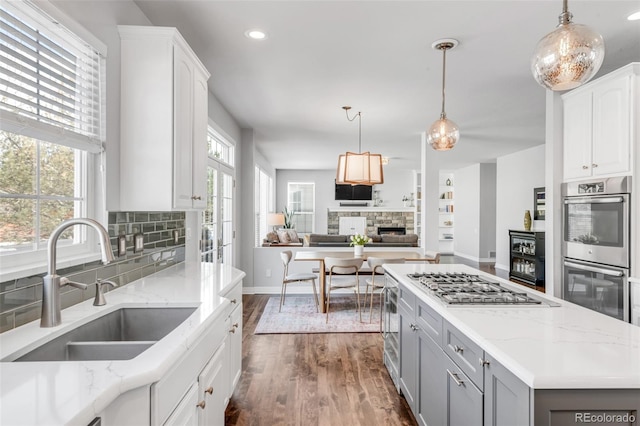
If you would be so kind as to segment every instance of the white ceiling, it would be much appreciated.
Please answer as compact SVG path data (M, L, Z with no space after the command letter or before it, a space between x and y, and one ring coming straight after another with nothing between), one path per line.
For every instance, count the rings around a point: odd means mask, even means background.
M447 37L459 39L459 46L447 54L446 113L461 129L461 139L452 151L440 153L442 169L454 169L479 162L493 162L496 157L544 143L545 89L537 85L530 72L530 58L538 40L556 27L562 4L561 0L505 1L241 1L137 0L137 4L154 25L177 26L212 74L208 87L244 128L252 128L259 151L278 169L335 169L338 153L358 150L358 125L347 120L341 106L352 105L353 112L362 111L362 149L391 157L390 168L420 168L420 136L439 116L441 104L442 53L431 48L432 41ZM576 23L589 25L603 35L607 52L599 76L633 61L640 61L640 21L627 21L625 17L640 9L640 1L572 1L568 4ZM253 41L244 36L246 29L261 28L269 34L265 41Z

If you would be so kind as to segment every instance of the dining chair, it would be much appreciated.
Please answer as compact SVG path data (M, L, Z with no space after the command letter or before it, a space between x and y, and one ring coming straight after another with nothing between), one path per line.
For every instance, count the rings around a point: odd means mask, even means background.
M365 306L368 295L370 298L370 324L372 321L372 316L373 300L374 294L378 294L380 299L380 329L382 329L382 295L385 284L383 264L396 263L405 263L405 258L394 258L372 257L368 257L367 262L371 270L371 278L366 280L365 299ZM371 288L371 292L369 295L369 288ZM376 275L378 275L378 279L376 281Z
M427 262L430 263L439 264L440 262L440 252L432 251L425 251L425 257Z
M317 313L319 304L315 281L316 279L316 274L310 273L300 273L288 274L288 268L292 258L292 251L287 250L280 253L281 258L283 265L283 277L282 282L280 303L279 312L280 312L286 296L286 289L287 285L293 283L311 281L316 307Z
M355 291L358 312L360 316L360 321L362 320L361 309L360 311L359 272L363 262L363 258L342 258L326 257L324 260L325 268L329 275L327 289L326 314L326 322L328 323L330 307L330 302L331 292L335 290L348 289ZM334 279L336 275L350 275L349 279Z

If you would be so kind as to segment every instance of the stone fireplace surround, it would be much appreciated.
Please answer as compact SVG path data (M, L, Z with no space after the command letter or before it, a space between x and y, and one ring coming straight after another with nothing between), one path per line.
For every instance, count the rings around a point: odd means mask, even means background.
M415 214L413 210L409 209L393 209L389 208L385 209L377 208L338 208L334 209L328 209L327 232L330 236L339 234L339 217L366 217L366 235L378 234L378 227L406 227L406 234L411 234L415 233Z

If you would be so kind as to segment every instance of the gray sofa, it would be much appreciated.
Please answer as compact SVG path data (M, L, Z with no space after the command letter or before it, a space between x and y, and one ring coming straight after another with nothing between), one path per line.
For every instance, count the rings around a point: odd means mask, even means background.
M368 235L373 240L367 244L366 247L418 247L418 234L398 235L386 235ZM350 235L311 234L304 237L304 245L312 247L346 247L350 246Z

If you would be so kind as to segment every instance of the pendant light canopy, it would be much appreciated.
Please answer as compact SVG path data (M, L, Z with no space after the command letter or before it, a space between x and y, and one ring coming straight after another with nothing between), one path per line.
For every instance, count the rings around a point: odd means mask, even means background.
M348 152L339 156L337 169L336 184L368 185L381 184L384 182L382 165L382 158L381 154L372 154L368 152L361 153L361 112L358 112L353 118L349 118L349 114L350 106L343 106L349 121L352 121L358 118L359 133L359 149L358 153Z
M445 81L446 59L446 51L452 49L458 45L458 41L454 39L442 39L433 43L432 48L443 51L442 91L442 108L440 118L433 123L427 132L427 141L432 148L439 151L444 151L452 149L458 141L460 136L458 126L452 121L447 119L445 109Z
M537 45L531 63L532 72L537 82L545 88L556 91L560 91L572 89L586 83L596 74L603 62L605 51L602 36L585 25L571 23L572 15L568 10L568 0L563 0L563 11L559 18L559 24L556 29L541 39Z

